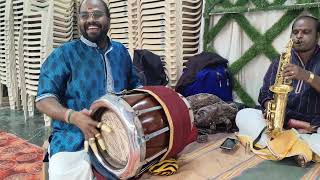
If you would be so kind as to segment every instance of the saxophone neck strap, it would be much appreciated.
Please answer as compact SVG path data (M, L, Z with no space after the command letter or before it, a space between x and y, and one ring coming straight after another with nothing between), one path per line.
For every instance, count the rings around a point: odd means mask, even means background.
M261 139L262 135L265 131L267 128L267 126L265 126L254 141L253 142L253 148L256 150L260 150L264 148L260 148L255 146L260 139Z

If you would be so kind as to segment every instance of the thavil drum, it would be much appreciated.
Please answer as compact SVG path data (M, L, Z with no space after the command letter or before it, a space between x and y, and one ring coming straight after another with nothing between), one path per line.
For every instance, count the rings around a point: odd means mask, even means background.
M125 92L119 96L108 94L93 103L91 107L93 119L100 122L105 127L100 129L102 138L96 139L97 149L94 154L103 167L121 179L125 179L136 176L152 163L176 156L188 144L196 139L197 133L196 129L193 125L193 115L187 100L171 89L161 86L147 86L143 88Z

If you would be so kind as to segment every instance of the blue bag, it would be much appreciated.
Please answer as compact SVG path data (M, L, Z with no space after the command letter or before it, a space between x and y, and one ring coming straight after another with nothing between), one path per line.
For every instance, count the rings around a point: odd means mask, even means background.
M185 96L185 97L201 93L208 93L213 94L217 96L226 102L231 101L233 101L232 92L232 81L230 73L229 73L227 68L227 64L219 64L215 66L208 66L197 72L195 81L191 84L185 86L181 94Z

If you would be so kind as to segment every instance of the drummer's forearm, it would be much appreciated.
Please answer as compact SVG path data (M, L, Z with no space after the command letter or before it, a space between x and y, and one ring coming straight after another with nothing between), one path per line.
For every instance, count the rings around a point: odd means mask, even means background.
M65 114L67 110L67 109L60 104L55 98L48 97L48 98L43 99L37 102L36 103L36 108L41 112L45 114L54 119L58 120L65 121Z

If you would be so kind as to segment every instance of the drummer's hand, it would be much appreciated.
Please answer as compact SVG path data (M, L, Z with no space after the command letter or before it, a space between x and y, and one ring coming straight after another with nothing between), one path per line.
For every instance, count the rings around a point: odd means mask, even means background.
M88 116L92 116L91 115L92 110L84 109L80 111L82 113Z
M309 72L296 65L292 64L288 63L290 64L285 65L283 73L284 77L287 77L288 79L305 80L305 81L308 80L309 76Z
M90 111L86 110L88 109L83 109L82 111L78 112L77 111L72 114L70 118L70 122L80 128L85 137L85 140L88 140L95 137L95 134L97 134L100 132L96 129L98 122L94 121L90 116Z

